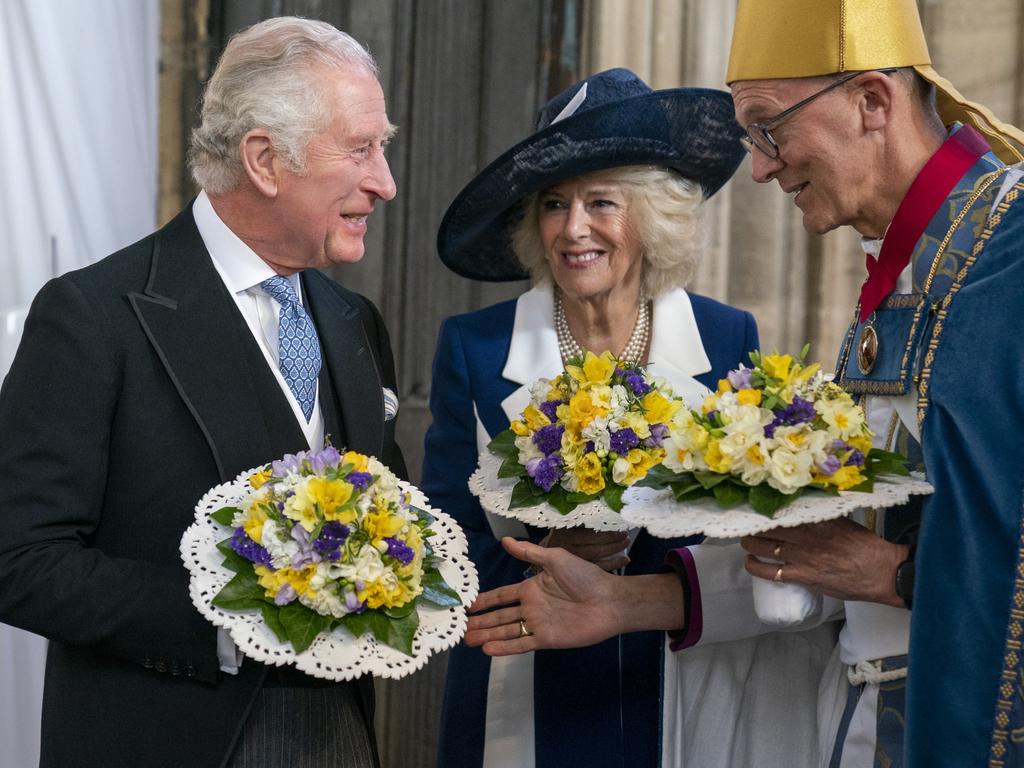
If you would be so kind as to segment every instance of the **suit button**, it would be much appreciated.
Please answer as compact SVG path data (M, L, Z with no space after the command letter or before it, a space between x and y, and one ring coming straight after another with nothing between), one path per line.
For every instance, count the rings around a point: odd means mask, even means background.
M177 661L172 661L169 667L169 671L172 676L177 677L181 675L181 669Z
M150 669L150 670L154 668L154 662L152 658L146 657L143 661L143 665L145 669Z
M164 673L167 671L167 666L166 662L162 659L158 659L155 663L155 668L157 672Z
M195 677L196 673L194 666L190 664L186 664L184 669L184 673L187 678L191 678Z

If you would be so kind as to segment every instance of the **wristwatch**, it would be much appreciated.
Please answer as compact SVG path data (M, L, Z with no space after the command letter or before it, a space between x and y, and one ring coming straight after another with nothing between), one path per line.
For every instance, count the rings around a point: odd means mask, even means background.
M899 564L896 571L895 580L895 591L898 597L902 599L904 604L907 609L912 609L913 592L915 580L915 564L914 560L916 548L916 543L909 548L908 558Z

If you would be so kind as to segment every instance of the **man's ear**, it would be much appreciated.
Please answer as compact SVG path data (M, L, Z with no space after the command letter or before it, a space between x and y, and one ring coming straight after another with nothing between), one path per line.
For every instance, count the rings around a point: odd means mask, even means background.
M890 76L878 71L865 72L855 80L859 95L859 104L861 116L865 130L870 131L883 129L892 118L894 103L898 97L897 93L898 83Z
M276 155L268 130L260 128L247 132L240 141L240 154L243 170L252 185L266 197L273 198L277 196L282 166Z

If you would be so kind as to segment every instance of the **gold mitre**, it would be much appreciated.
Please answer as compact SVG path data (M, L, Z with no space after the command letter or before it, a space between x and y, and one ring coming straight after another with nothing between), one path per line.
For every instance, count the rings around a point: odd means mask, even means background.
M972 125L984 135L998 156L1006 162L1018 162L1024 158L1017 145L1024 145L1024 132L997 119L987 107L965 99L952 84L933 70L915 0L739 0L726 83L746 80L796 78L893 67L912 67L926 80L937 87L937 110L946 124L958 121Z

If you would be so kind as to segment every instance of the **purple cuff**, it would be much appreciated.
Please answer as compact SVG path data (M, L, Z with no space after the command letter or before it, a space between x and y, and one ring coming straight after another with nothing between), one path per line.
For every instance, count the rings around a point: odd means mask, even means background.
M670 650L677 651L691 647L698 643L702 634L703 624L700 585L696 566L692 555L688 548L680 548L667 552L665 564L673 569L679 577L683 589L684 609L684 622L681 630L668 632L671 639Z

